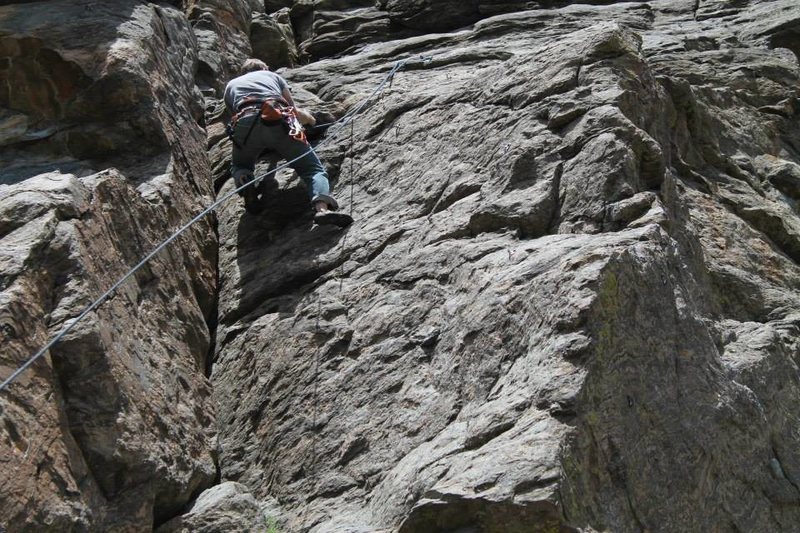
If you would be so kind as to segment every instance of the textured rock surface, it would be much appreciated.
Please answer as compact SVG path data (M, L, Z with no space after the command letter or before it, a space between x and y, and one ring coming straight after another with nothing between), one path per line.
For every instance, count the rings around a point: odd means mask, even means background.
M197 78L202 90L222 91L228 79L237 73L243 61L252 55L252 48L249 40L250 26L253 13L253 4L245 0L188 0L186 10L197 40L199 59Z
M293 84L347 108L369 93L396 58L432 53L432 63L412 62L356 124L352 150L346 130L319 149L356 224L344 232L310 227L298 185L285 173L277 178L274 208L261 217L244 217L240 206L228 206L220 215L220 331L212 379L219 405L222 476L248 485L258 497L275 496L295 531L442 531L464 527L484 531L612 530L617 531L787 530L800 514L797 465L798 348L792 339L798 325L797 210L793 183L798 157L798 64L791 50L800 14L791 2L653 2L534 10L487 18L464 30L369 45L359 53L286 72ZM443 3L386 2L378 7L409 26L423 9L441 9L439 19L462 25Z
M301 44L302 51L314 58L323 57L340 54L366 44L410 36L422 32L413 28L406 28L394 22L391 17L390 13L375 6L373 2L364 1L349 6L343 10L316 11L311 26L311 35Z
M446 0L442 1L424 0L387 0L383 3L392 20L404 26L429 31L445 31L455 29L475 22L479 17L477 0L464 1L460 0Z
M344 231L312 226L305 191L289 171L264 180L268 206L263 216L247 216L237 199L218 211L219 249L210 223L201 224L149 266L8 391L2 393L0 523L10 530L218 531L235 529L327 532L792 531L800 518L800 267L800 124L800 11L795 0L657 0L650 3L384 0L236 0L157 4L118 1L102 4L87 1L43 2L0 8L0 154L4 167L0 192L0 317L4 376L169 232L210 201L210 190L231 191L219 91L250 51L279 65L309 64L284 71L300 104L338 117L371 93L397 60L429 54L431 62L414 58L352 126L331 128L318 146L341 202L357 221ZM207 349L214 349L210 381L205 378Z
M253 56L264 61L274 70L282 67L295 66L299 58L299 53L295 41L288 10L284 10L270 16L255 12L251 25L251 39L253 51Z
M157 533L175 533L179 532L196 533L210 533L226 531L266 531L271 524L275 527L275 522L268 523L267 518L259 505L244 485L232 482L225 482L203 492L191 506L187 512L169 521L157 529Z
M96 5L86 2L38 2L33 5L4 7L2 13L2 66L3 86L1 95L3 123L13 126L3 130L3 183L12 183L33 174L58 168L70 172L87 170L83 160L114 160L117 165L133 166L166 151L178 132L198 138L198 130L190 127L193 120L203 120L202 107L193 82L196 48L183 15L175 9L120 0Z
M136 2L95 2L73 1L0 7L0 109L18 125L3 141L0 195L0 364L3 380L166 236L166 231L183 224L211 200L210 173L205 151L205 134L194 120L202 120L202 108L194 82L197 49L185 14L173 7ZM200 223L131 280L0 395L0 523L7 531L138 531L175 514L198 491L212 484L216 476L216 432L210 385L204 375L211 336L206 321L212 318L216 285L216 238L211 223Z

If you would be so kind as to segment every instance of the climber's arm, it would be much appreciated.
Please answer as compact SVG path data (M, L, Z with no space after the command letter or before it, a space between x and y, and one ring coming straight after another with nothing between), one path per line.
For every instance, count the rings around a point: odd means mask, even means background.
M304 109L299 107L295 104L288 87L284 87L282 95L285 101L290 105L295 108L297 116L300 122L304 126L312 126L316 124L316 120L311 113Z

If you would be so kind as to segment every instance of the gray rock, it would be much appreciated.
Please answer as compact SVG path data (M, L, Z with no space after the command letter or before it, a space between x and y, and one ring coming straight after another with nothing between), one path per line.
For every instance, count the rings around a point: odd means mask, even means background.
M292 10L292 20L300 41L300 48L304 55L313 59L339 55L346 51L361 47L367 44L402 38L421 33L421 31L402 27L392 22L390 14L370 0L364 0L357 2L317 2L313 9L301 9L298 3Z
M753 161L754 166L759 177L766 180L782 193L794 200L800 200L800 165L768 155L756 157Z
M184 14L171 6L119 1L102 3L70 1L0 7L2 86L15 89L0 92L0 106L16 126L0 155L4 163L0 200L0 308L3 379L51 339L180 224L190 219L212 197L204 133L196 121L203 118L192 72L198 53ZM212 341L208 323L214 307L216 276L216 240L211 223L203 221L139 272L0 394L3 421L0 425L0 524L9 531L140 530L174 515L196 492L213 483L217 473L214 410L204 364Z
M253 50L253 56L264 61L274 70L282 67L295 66L299 58L299 53L296 46L290 21L287 12L282 16L258 14L254 14L250 29L250 40Z
M14 179L23 179L26 174L24 163L45 151L50 157L57 159L67 155L75 159L107 160L114 157L118 166L125 161L119 157L126 154L128 159L151 158L167 149L176 137L175 130L199 140L200 129L191 123L202 119L202 109L195 98L193 69L197 54L191 38L187 39L188 23L178 10L124 0L116 0L88 10L86 1L59 2L55 11L52 2L41 2L25 7L10 5L3 8L2 34L5 42L3 54L10 66L2 71L3 83L16 88L0 97L0 106L11 127L4 142L3 166L23 167Z
M302 188L285 172L275 188L276 214L252 218L233 205L220 212L220 328L212 380L219 403L222 475L280 499L292 531L578 530L600 531L782 530L798 519L792 484L798 449L786 430L796 409L792 348L786 345L798 307L797 212L790 178L797 160L795 102L800 72L792 55L766 48L793 23L794 11L782 3L772 20L760 5L678 2L536 9L482 19L482 7L383 2L380 6L399 23L439 25L433 9L449 9L449 30L474 21L472 29L370 45L342 60L325 60L285 72L293 84L348 108L369 94L395 59L432 52L432 62L413 61L356 123L352 148L347 128L318 149L335 179L335 192L357 222L343 233L312 227L302 204ZM755 351L747 340L729 347L737 323L787 327L785 336L765 336ZM332 36L348 27L342 13L327 26ZM781 371L765 374L766 352Z
M462 27L477 21L480 15L477 0L460 1L402 0L387 0L384 5L392 20L407 27L428 31L445 31Z
M277 522L271 517L267 517L255 499L245 486L234 482L225 482L203 492L191 505L185 513L169 521L156 529L156 533L170 533L187 532L208 533L228 531L244 531L260 532L267 531L268 527L277 527Z
M237 75L244 60L252 56L252 48L249 38L250 26L254 9L249 0L188 0L186 8L187 16L192 25L198 48L198 59L197 78L199 86L220 96L228 80Z
M396 61L413 57L353 123L330 127L317 148L330 173L334 193L356 222L345 230L313 226L305 189L287 169L263 181L267 207L261 216L246 215L238 198L216 209L216 226L200 225L153 262L2 396L0 521L31 530L194 530L269 529L321 532L430 531L792 531L800 518L800 458L797 439L800 222L798 218L798 7L796 1L660 0L644 3L362 1L198 2L187 3L185 16L169 5L114 2L81 19L86 2L67 2L56 25L53 2L3 7L0 77L17 92L0 90L1 158L6 163L0 188L0 331L3 366L14 367L164 235L209 202L212 182L220 195L231 191L219 90L262 39L266 14L274 14L287 51L298 42L310 64L283 70L301 104L338 118L368 97ZM204 375L208 348L213 352L210 384ZM222 484L203 494L219 474Z

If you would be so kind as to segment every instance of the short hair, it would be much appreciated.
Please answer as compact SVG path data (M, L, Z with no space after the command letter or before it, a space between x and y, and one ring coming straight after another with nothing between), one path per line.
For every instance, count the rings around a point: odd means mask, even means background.
M240 71L240 76L251 72L265 70L269 70L269 66L263 61L255 58L250 58L245 61L242 65Z

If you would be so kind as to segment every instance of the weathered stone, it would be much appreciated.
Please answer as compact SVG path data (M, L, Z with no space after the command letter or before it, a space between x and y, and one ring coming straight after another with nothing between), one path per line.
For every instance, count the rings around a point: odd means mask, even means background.
M186 39L187 22L177 10L117 0L87 11L87 1L60 2L55 14L51 2L41 2L24 8L12 6L3 8L0 54L6 60L0 67L0 105L16 129L4 143L19 148L2 159L11 166L23 166L25 158L46 146L48 152L77 159L100 159L129 155L128 159L154 156L167 148L175 139L171 131L185 126L190 131L192 119L202 120L202 111L194 94L193 70L196 54L193 41ZM152 48L146 51L141 48L143 43Z
M199 59L197 78L201 88L221 96L221 92L229 79L238 74L242 63L253 54L249 38L250 26L253 15L253 6L249 0L188 0L186 10L197 40Z
M772 185L781 192L794 200L800 200L800 166L799 164L777 158L773 156L766 155L757 157L753 162L757 172L762 179L766 179Z
M270 523L258 503L244 485L232 482L225 482L203 492L191 505L185 513L169 521L156 529L156 533L212 533L226 531L267 531L271 524L278 524L270 517Z
M202 373L209 339L202 312L208 312L212 301L192 287L214 282L201 240L195 235L196 243L155 260L143 277L130 284L50 350L52 364L42 362L10 388L3 399L4 418L17 451L5 455L8 467L15 468L14 476L4 476L4 519L16 524L22 512L28 525L77 521L87 527L128 527L175 513L194 492L215 478L213 409L208 400L210 391ZM123 267L148 251L141 243L155 243L164 227L157 208L113 171L81 178L53 174L31 179L3 191L4 251L2 269L4 344L10 348L8 364L15 364L35 351L98 294L94 286L107 287L123 272ZM186 274L169 274L170 264L190 258L196 262ZM50 479L61 479L62 489L51 494ZM34 423L25 411L34 407L40 415ZM159 331L159 340L146 341L153 331ZM30 507L37 508L41 514L28 515ZM131 217L132 212L142 217L147 223ZM34 477L29 469L46 472Z
M0 157L14 163L4 168L0 198L0 310L3 379L67 325L168 234L195 215L212 196L204 133L195 121L203 118L192 70L198 53L185 15L171 6L119 1L103 3L72 1L0 7L0 39L2 51L0 105L16 126ZM216 283L215 236L211 225L205 220L160 254L73 329L2 393L0 523L7 531L142 530L177 513L195 492L211 484L216 476L216 437L209 382L204 377Z
M0 204L0 322L15 363L105 286L105 272L118 273L205 200L212 180L219 195L231 192L219 89L258 45L273 13L287 51L295 37L310 64L282 71L299 103L332 120L363 102L399 60L412 58L352 123L314 132L337 199L356 222L345 230L313 226L306 191L289 169L261 181L265 210L259 217L246 214L237 198L219 208L219 316L214 315L212 227L199 227L146 269L31 370L4 401L3 452L20 475L4 477L2 519L26 517L22 529L147 529L166 520L162 530L420 531L791 531L800 518L800 457L797 443L800 258L797 34L800 9L793 0L656 0L649 3L383 0L240 1L188 3L198 43L193 43L184 18L166 5L116 3L95 20L98 38L120 60L92 71L93 36L73 46L41 38L36 16L2 35L0 71L25 91L0 93L0 144L12 173ZM81 88L98 82L115 110L141 100L146 115L138 122L109 123L80 103ZM144 156L110 171L85 156L117 162L121 150L141 142ZM191 68L177 68L181 54L198 61L206 115L201 117ZM213 418L202 352L213 341ZM213 444L219 451L219 485L184 508L213 478ZM170 22L144 46L138 36L159 28L153 13ZM154 51L183 42L161 65ZM150 89L161 80L175 81L175 94ZM185 127L163 118L195 116ZM52 141L69 132L69 150ZM124 22L103 28L104 15ZM267 156L257 174L275 167ZM64 87L37 82L64 78Z
M325 0L313 2L296 2L290 12L292 24L299 47L304 56L315 59L338 54L352 47L366 43L382 41L407 35L408 31L399 31L390 24L388 14L384 11L376 8L372 0L345 1L337 0L330 1Z
M432 62L413 61L356 121L353 147L346 127L318 150L337 182L335 191L357 222L344 233L311 226L303 205L303 189L284 172L274 187L275 210L253 219L232 205L220 212L221 254L220 331L212 380L220 403L222 474L282 502L290 529L305 531L444 530L704 530L724 523L743 530L784 530L799 515L790 481L797 475L793 436L770 452L769 440L790 426L795 404L791 334L800 299L796 252L797 214L789 183L798 155L792 103L797 96L798 65L789 55L768 49L770 32L752 29L761 5L703 6L696 21L693 1L530 10L479 20L471 30L371 45L348 58L319 62L286 72L293 84L346 107L369 95L393 60L431 52ZM778 396L754 384L756 363L746 378L728 370L767 357L748 351L746 340L729 349L729 331L751 320L784 330L760 341L785 375L771 374ZM347 29L344 13L322 28L334 35ZM407 13L436 25L436 16L416 7ZM451 9L453 29L472 4ZM402 17L399 4L377 6Z
M392 20L406 27L428 31L447 31L468 25L478 20L480 15L477 0L447 0L443 1L423 0L387 0L385 4L385 8Z
M303 51L311 56L316 58L336 55L352 47L372 42L379 42L387 39L390 35L399 36L392 28L388 14L371 7L358 9L350 9L346 11L320 12L315 13L314 21L312 26L313 36L302 44Z
M282 67L295 66L300 56L296 46L290 22L288 18L288 11L280 15L273 15L255 14L252 21L250 32L250 38L253 50L252 56L264 61L274 70Z

